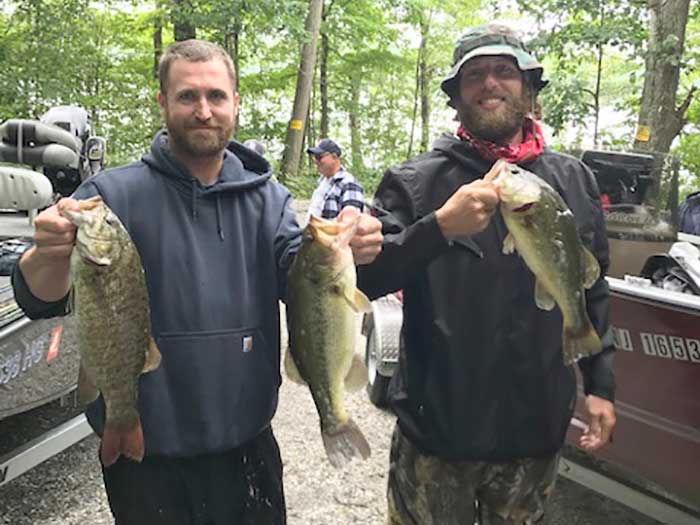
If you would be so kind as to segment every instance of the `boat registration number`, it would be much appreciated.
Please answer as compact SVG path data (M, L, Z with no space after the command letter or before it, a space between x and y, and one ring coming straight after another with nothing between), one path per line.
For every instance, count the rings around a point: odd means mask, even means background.
M696 339L646 332L640 332L639 337L641 344L641 350L646 355L660 358L671 359L700 363L700 340ZM618 350L629 351L635 351L634 344L629 330L617 327L613 327L614 345Z
M41 361L48 341L48 337L44 337L33 341L22 349L18 349L7 354L0 353L0 385L4 385L17 378Z

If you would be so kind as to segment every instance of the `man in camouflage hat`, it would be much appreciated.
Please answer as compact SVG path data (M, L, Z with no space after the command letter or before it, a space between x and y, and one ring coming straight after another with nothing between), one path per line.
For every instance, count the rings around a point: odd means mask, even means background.
M575 371L562 360L562 322L559 312L546 312L535 306L533 277L521 257L501 253L507 229L499 212L499 192L486 174L498 158L517 163L542 178L558 190L573 212L582 239L600 263L601 277L586 294L588 314L604 345L601 353L579 360L589 426L580 439L581 447L592 451L608 441L614 422L613 340L608 318L608 290L604 275L608 265L608 250L598 189L592 173L579 160L548 150L533 113L539 92L546 84L541 66L514 32L501 25L493 24L469 30L456 44L451 71L441 84L461 123L455 133L444 134L435 143L432 150L387 170L375 194L377 209L382 209L383 250L374 262L358 270L359 287L373 299L403 288L404 310L399 366L389 385L388 400L398 419L392 442L388 490L388 522L392 525L462 525L475 523L478 508L480 524L529 524L541 519L556 477L560 453L576 399Z

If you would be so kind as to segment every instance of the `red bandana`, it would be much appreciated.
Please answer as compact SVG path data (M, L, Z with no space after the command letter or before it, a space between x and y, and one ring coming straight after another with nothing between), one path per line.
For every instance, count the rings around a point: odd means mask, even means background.
M501 159L511 163L525 163L535 159L542 151L544 147L544 138L540 126L534 119L526 118L523 127L523 138L522 142L517 144L501 145L478 138L465 129L461 124L457 131L457 136L461 139L467 142L485 159L493 161Z

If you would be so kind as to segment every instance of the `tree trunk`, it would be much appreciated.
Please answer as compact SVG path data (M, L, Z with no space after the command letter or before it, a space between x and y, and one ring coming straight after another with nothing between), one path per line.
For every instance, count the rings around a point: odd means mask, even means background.
M596 82L593 98L594 100L593 104L594 108L594 130L593 143L595 149L598 146L599 134L600 110L600 98L602 74L602 69L604 50L604 45L600 42L597 47L598 54Z
M350 142L351 156L351 170L356 176L363 172L363 165L360 122L361 122L360 107L361 80L363 76L361 69L350 79L351 99L351 104L349 116L350 134L351 144Z
M427 41L429 37L430 23L430 16L426 19L421 19L421 47L419 55L421 58L419 62L419 83L421 106L421 138L420 151L423 152L427 151L429 147L430 127L430 73L429 66L427 62Z
M231 27L226 31L225 38L225 49L231 58L234 66L235 81L234 84L234 91L238 93L240 84L239 81L240 62L239 51L239 41L240 27L238 23L235 23L233 27Z
M154 79L158 79L159 64L160 58L162 54L163 42L162 36L163 24L162 14L160 4L160 0L156 0L154 25L153 42L154 62L153 71Z
M329 39L326 33L322 31L321 36L321 44L319 62L319 84L320 106L321 115L320 116L320 137L329 137L329 118L328 95L327 72L329 48ZM325 21L325 13L323 18Z
M323 0L310 0L308 15L306 21L306 30L308 34L308 41L302 46L300 64L297 80L296 91L291 120L290 120L285 141L285 148L280 169L281 178L292 177L296 175L298 171L305 124L308 112L315 63Z
M598 144L599 131L600 111L600 92L602 76L602 70L604 51L604 43L601 41L596 45L598 54L597 59L597 68L596 81L594 95L594 108L595 114L593 144L594 148L597 148ZM600 8L600 25L602 30L605 19L605 13L604 4L601 3Z
M415 72L415 84L413 100L413 105L408 148L406 156L408 158L412 158L413 142L415 132L417 113L420 83L419 78L421 55L420 47L417 53Z
M196 29L189 19L189 13L191 6L189 0L171 0L174 7L173 11L174 37L175 41L181 41L196 38Z
M686 111L693 97L694 89L689 91L684 101L680 106L675 105L679 82L681 57L683 53L685 34L689 10L689 0L648 0L649 20L648 47L645 68L646 69L637 132L634 145L635 149L667 153L675 137L679 134L686 122Z

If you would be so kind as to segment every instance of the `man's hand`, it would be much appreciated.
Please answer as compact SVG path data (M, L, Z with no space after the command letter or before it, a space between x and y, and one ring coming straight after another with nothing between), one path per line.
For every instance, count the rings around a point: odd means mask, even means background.
M472 235L484 230L488 225L500 201L497 188L489 179L484 178L462 186L446 201L444 205L435 212L438 224L445 238L451 240Z
M35 231L34 235L35 253L41 258L49 259L54 258L61 259L65 259L69 258L74 245L76 228L70 221L62 216L59 212L59 207L66 209L78 209L78 201L69 198L65 198L60 200L58 204L50 207L39 214L36 218L34 222Z
M362 265L371 263L381 251L383 236L381 232L381 224L378 219L366 213L362 213L356 208L352 206L347 206L341 210L336 220L340 222L344 222L353 223L359 215L359 222L355 234L350 241L350 246L352 250L355 264Z
M46 209L35 218L34 246L23 254L19 262L19 268L30 290L37 298L49 302L56 301L65 297L70 288L70 279L69 275L70 259L74 244L76 231L76 227L59 213L59 207L73 209L78 209L78 201L71 199L61 199L58 204Z
M616 422L615 412L613 403L605 399L592 395L587 395L585 402L585 407L588 414L588 428L583 434L580 439L580 446L587 451L593 451L601 447L610 440L612 430Z

